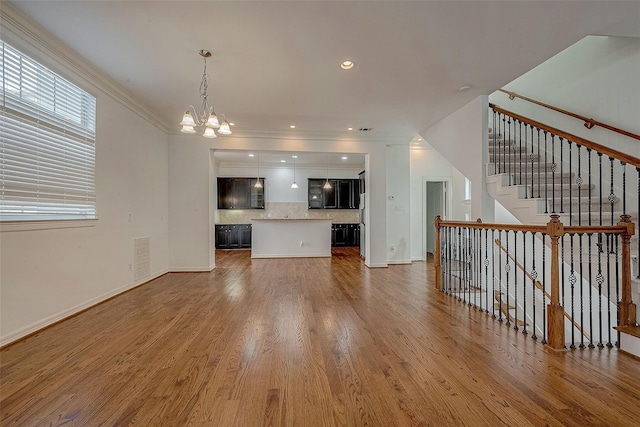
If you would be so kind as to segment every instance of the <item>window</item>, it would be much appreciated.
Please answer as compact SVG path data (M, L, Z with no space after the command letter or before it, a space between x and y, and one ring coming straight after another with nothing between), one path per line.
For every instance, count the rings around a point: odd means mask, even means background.
M96 219L95 186L95 138L96 98L86 92L0 40L0 73L2 80L0 95L0 221Z
M471 181L467 178L465 176L465 200L471 200Z

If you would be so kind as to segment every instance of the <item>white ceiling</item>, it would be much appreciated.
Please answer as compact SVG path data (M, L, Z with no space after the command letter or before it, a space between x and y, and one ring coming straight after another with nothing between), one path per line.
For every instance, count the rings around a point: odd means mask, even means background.
M235 123L236 135L270 133L302 138L315 135L381 139L395 143L405 143L417 137L420 132L481 94L489 94L588 34L640 37L640 2L584 1L550 2L506 1L380 1L216 2L164 1L13 1L12 3L149 107L171 132L178 132L178 122L187 105L199 103L198 89L202 72L202 59L197 52L203 48L214 52L208 64L211 77L210 94L217 111ZM342 71L338 64L346 58L356 62L355 69ZM348 132L346 127L371 127L372 133ZM471 85L467 92L457 91L462 85Z
M331 169L342 168L354 169L352 168L364 169L365 161L365 154L325 153L301 152L278 152L227 150L215 150L215 159L224 164L243 164L249 166L257 166L259 161L261 166L280 166L291 167L294 162L293 156L297 156L295 160L296 165L302 167L323 169L331 164Z

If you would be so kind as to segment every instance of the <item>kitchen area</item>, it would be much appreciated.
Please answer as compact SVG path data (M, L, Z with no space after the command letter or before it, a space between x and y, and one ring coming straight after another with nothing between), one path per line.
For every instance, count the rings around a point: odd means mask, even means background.
M364 248L365 206L364 155L352 155L319 153L259 153L239 152L216 152L215 158L218 170L215 221L215 249L250 249L252 258L313 257L330 257L332 247L358 247L361 257L365 258Z

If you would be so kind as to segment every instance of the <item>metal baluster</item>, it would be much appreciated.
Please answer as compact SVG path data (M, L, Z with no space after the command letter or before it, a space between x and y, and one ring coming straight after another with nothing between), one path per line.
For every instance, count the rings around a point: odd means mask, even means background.
M622 173L622 205L623 215L626 215L626 163L621 161Z
M588 288L589 292L589 310L590 332L590 342L588 346L590 348L594 348L595 346L593 343L594 338L593 319L593 302L592 298L593 288L592 284L593 282L592 271L593 273L592 254L592 233L588 233L588 250L589 272L589 284Z
M574 300L575 290L575 284L577 280L575 275L574 262L574 240L575 234L570 232L570 248L571 252L570 259L570 271L569 281L571 286L570 290L571 312L571 317L573 323L575 320ZM572 323L571 332L571 343L570 348L575 350L575 327Z
M485 242L485 257L484 261L485 271L485 290L486 288L485 297L485 313L487 314L489 313L488 309L489 305L489 292L488 269L489 262L488 258L489 256L488 253L488 229L484 229L485 235L484 244ZM481 232L482 235L482 229Z
M614 186L614 158L610 157L609 156L610 164L610 180L611 178L610 187L610 193L608 197L608 199L610 203L610 210L611 214L610 225L614 225L614 205L615 201Z
M509 303L509 274L510 270L509 257L509 230L505 231L506 250L505 261L506 261L505 265L506 279L506 325L511 326L509 309L510 304Z
M579 234L579 272L580 280L579 284L580 288L580 325L582 329L581 338L580 348L585 348L584 339L584 332L585 328L584 323L584 282L583 259L583 244L584 234ZM591 282L589 282L590 287Z
M502 139L502 164L501 173L507 173L506 162L506 150L507 138L506 134L507 130L506 123L506 116L502 115L503 126Z
M540 130L541 129L537 128L537 164L538 178L537 176L538 182L538 193L537 197L540 198L541 196L541 176L540 163L541 159L540 152ZM532 135L532 139L533 141L533 137ZM546 164L545 167L546 169Z
M560 264L561 286L561 303L563 310L566 306L565 301L565 276L564 272L565 258L565 239L566 235L563 235L560 239L561 260ZM566 349L566 343L565 346Z
M564 213L563 206L564 199L563 196L563 186L564 182L563 169L563 138L561 137L559 138L560 150L560 180L559 178L560 186L560 213Z
M602 153L597 152L599 163L599 173L598 171L599 179L599 198L598 202L599 212L599 225L602 226L602 212L603 214L602 207L603 194L602 175ZM599 251L602 252L603 242L603 237L602 233L598 233L598 243Z
M453 227L447 227L448 239L447 237L448 247L448 261L449 267L448 272L449 270L448 291L449 296L452 291L453 282L453 278L452 274L454 266L453 254L454 248L455 238L453 234Z
M572 225L572 205L573 201L572 196L572 184L571 179L570 177L568 181L569 185L569 225ZM569 140L567 140L569 151L569 172L571 175L571 169L573 165L572 160L572 142ZM561 194L561 200L563 199Z
M492 117L493 123L493 127L492 125L493 132L492 136L493 144L492 143L494 170L494 174L498 174L499 172L499 166L497 166L499 162L498 162L496 157L496 153L498 149L497 147L497 143L498 139L497 138L499 130L496 126L496 119L497 113L496 111L492 109L493 113Z
M578 175L576 179L577 188L578 196L578 226L582 225L581 222L581 190L582 180L583 182L581 175L581 146L577 144L578 164L577 168L578 172Z
M514 184L515 184L515 176L513 176L515 171L515 163L513 169L511 169L511 165L512 157L515 157L515 153L514 149L515 145L515 129L514 131L513 142L511 139L511 120L507 120L508 127L509 133L508 142L509 140L509 184L510 186ZM512 183L512 179L513 177L513 181Z
M588 159L588 225L592 225L592 167L592 149L587 147ZM589 234L589 238L591 239L592 234Z
M462 280L463 270L460 270L463 268L462 263L462 255L461 250L462 246L461 233L461 227L457 227L458 243L457 249L457 253L458 275L459 280L458 281L457 295L459 301L462 301L461 294L462 286Z
M611 320L611 282L612 278L610 257L611 253L610 241L611 241L609 233L607 236L606 240L607 252L607 312L608 338L607 347L612 349L613 345L611 339L611 327L612 329Z
M553 162L551 166L552 172L552 213L556 213L555 206L555 173L556 169L555 156L555 135L551 134L552 146L552 158Z
M543 308L543 313L542 317L543 321L543 326L542 330L543 336L542 343L545 344L547 343L546 312L547 303L546 290L546 246L545 242L546 238L546 233L542 232L541 237L542 235L542 294L543 300L542 304Z
M598 284L598 302L599 324L599 337L598 348L604 348L603 339L603 329L602 306L602 286L604 279L602 272L602 233L598 233L598 244L599 248L598 253L598 273L596 277L596 280Z
M519 151L518 156L519 154L519 163L518 167L519 171L519 185L522 185L522 132L522 127L523 123L520 121L518 121L519 127ZM515 163L515 155L514 157L514 165ZM525 164L526 166L526 161Z
M523 234L523 264L524 268L523 273L523 329L522 334L528 334L527 329L527 319L526 312L527 314L526 295L526 273L527 269L526 256L526 236L527 232L525 231L521 234ZM516 314L517 312L517 304L516 306Z
M503 322L502 315L502 287L503 289L502 282L502 247L501 249L502 241L502 230L499 230L499 243L498 247L499 261L499 267L500 265L499 272L499 306L498 310L499 314L499 322ZM495 300L495 295L494 298Z
M531 251L532 259L532 269L531 273L532 283L532 316L533 320L532 331L532 339L537 340L536 325L537 327L536 301L536 280L538 275L535 264L536 256L535 250L536 246L536 232L532 232L532 253ZM543 247L544 250L544 244Z
M545 213L548 214L548 203L549 205L548 198L548 175L547 152L547 131L544 131L544 167L545 165L544 172L545 194Z
M495 261L495 229L491 229L491 245L492 249L491 254L492 259L491 263L492 267L492 292L491 296L492 304L492 316L495 320L496 316L495 311L495 286L496 282L495 267L496 266Z
M514 305L515 309L514 324L514 329L518 331L518 312L517 314L518 308L517 309L518 302L518 278L517 280L518 272L518 267L517 249L518 247L517 242L517 238L518 232L514 230L514 245L513 243L514 249Z
M612 235L612 239L614 239L615 243L615 260L614 258L616 269L615 267L616 281L616 306L616 325L620 325L620 320L619 305L621 300L620 297L620 270L619 247L619 235L615 234L616 235ZM619 332L617 332L617 338L615 345L617 347L619 347L620 337Z
M530 125L531 132L531 136L530 140L531 148L530 158L531 164L531 186L530 197L534 199L534 185L535 187L534 178L534 164L535 160L534 149L534 127ZM538 170L539 168L539 160L538 162Z

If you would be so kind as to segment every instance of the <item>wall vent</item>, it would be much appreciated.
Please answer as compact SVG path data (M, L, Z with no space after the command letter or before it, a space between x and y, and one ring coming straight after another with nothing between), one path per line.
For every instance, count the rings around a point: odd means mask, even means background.
M150 275L150 237L139 238L134 239L134 281L136 282Z
M364 132L369 132L373 130L373 128L359 128L359 131Z

